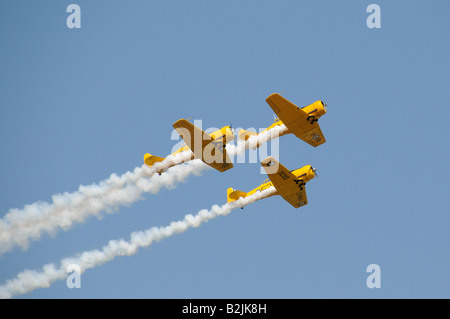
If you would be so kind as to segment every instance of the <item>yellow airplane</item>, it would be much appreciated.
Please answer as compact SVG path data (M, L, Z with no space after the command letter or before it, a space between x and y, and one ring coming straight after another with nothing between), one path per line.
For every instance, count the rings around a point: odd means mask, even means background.
M227 201L229 202L237 200L241 197L245 198L250 195L260 192L274 185L276 192L263 198L280 195L291 205L296 208L306 205L308 203L306 194L305 185L308 182L316 176L316 169L311 167L311 165L307 165L295 170L290 171L276 160L274 157L269 157L261 162L269 178L262 183L261 185L247 193L231 188L227 188Z
M185 143L182 147L170 155L175 155L184 151L193 151L190 159L199 158L208 165L222 172L232 168L233 166L225 150L226 144L235 139L233 127L229 126L226 126L209 134L184 119L180 119L172 125L183 139ZM165 158L159 157L148 153L144 155L144 163L151 167L158 162L162 162ZM165 169L156 172L160 175ZM177 165L173 164L167 168Z
M284 133L280 134L280 136L291 133L311 145L315 147L322 144L326 141L318 123L318 119L327 112L326 105L320 100L302 108L300 108L275 92L269 96L266 101L277 115L273 124L262 132L266 131L276 126L280 126L284 124L288 130ZM246 141L250 136L258 134L257 133L243 130L239 130L239 138Z

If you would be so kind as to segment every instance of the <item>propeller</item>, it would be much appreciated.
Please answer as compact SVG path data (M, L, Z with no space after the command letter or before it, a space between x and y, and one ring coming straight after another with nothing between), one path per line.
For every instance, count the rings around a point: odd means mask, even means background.
M233 127L231 121L229 125L231 132L232 132L235 144L237 145L237 139L235 133L235 129Z
M316 168L312 168L312 170L316 177L319 178L319 175L318 177L316 170L317 172Z

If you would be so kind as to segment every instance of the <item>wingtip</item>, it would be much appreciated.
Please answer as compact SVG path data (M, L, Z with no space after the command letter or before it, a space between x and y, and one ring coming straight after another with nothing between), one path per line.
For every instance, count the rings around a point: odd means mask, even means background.
M266 158L260 163L264 166L272 166L271 163L276 163L277 161L274 157L270 156Z
M267 101L274 97L279 96L279 94L277 93L273 93L269 95L266 99L266 101Z
M178 120L171 125L175 128L176 128L181 126L181 122L182 123L187 120L183 119L180 119Z
M187 119L182 118L178 120L172 125L175 128L181 127L185 127L186 126L186 122L187 123L191 124L190 123Z

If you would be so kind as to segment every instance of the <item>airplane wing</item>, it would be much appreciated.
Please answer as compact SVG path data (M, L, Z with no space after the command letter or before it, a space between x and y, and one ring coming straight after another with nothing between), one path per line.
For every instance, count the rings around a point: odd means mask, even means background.
M270 179L280 195L289 203L294 207L298 208L307 204L307 198L305 189L304 185L301 189L297 177L281 164L273 157L269 157L262 161L261 163Z
M307 143L315 147L322 144L326 142L325 138L322 132L318 123L317 122L313 124L312 125L308 123L307 125L309 125L313 128L311 128L307 131L299 136L298 135L294 133L295 135Z
M223 137L219 137L213 140L210 135L186 120L185 119L181 119L173 124L174 128L183 139L187 146L191 149L195 156L195 158L199 158L208 165L221 172L231 169L233 166L224 146Z
M311 145L315 147L322 144L326 141L321 131L318 123L311 124L308 120L309 114L275 92L269 96L266 101L279 118L294 135Z

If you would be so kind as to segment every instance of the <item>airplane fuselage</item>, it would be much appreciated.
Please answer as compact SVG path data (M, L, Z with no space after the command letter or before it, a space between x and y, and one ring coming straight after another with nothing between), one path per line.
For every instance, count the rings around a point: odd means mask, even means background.
M315 177L315 174L311 165L307 165L295 170L290 173L294 174L297 178L298 184L299 186L304 185L309 181ZM247 193L247 196L251 195L269 188L269 187L274 186L270 179L266 179L262 184ZM276 192L262 198L265 198L270 197L275 195L279 195L278 191L276 191Z

